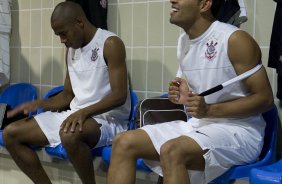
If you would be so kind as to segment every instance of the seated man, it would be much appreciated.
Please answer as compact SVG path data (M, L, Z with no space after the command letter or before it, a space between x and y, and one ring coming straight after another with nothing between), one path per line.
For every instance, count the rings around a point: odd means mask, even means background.
M139 129L118 134L113 141L113 149L107 182L109 184L122 184L135 183L135 167L136 159L140 157L153 161L146 161L147 165L155 172L164 177L164 183L168 184L207 183L223 173L233 165L244 164L255 161L260 154L263 144L265 121L260 114L273 106L273 96L269 81L264 67L246 79L226 87L220 91L204 97L197 95L210 88L229 80L261 63L261 51L254 39L245 32L233 26L214 20L218 9L225 0L171 0L172 8L170 16L170 22L182 28L185 33L180 36L178 44L178 55L180 67L187 80L177 78L171 82L169 89L169 99L176 104L185 104L188 115L193 117L187 121L175 121L145 126Z
M93 148L111 144L113 137L118 133L127 129L128 119L130 111L130 98L125 57L125 47L122 41L113 33L95 27L87 20L83 11L78 4L71 2L62 2L57 5L54 10L51 17L51 25L55 34L59 36L68 49L66 57L67 71L63 91L57 95L49 99L39 100L24 104L8 113L9 118L20 112L28 113L41 108L49 111L39 114L32 118L19 121L11 124L4 129L3 136L6 147L17 164L24 173L35 183L43 184L51 182L41 165L36 153L31 149L29 145L45 146L46 145L55 146L61 143L66 150L70 160L83 183L95 183L94 170L91 153L91 149ZM59 112L53 112L66 107L70 107L70 110Z

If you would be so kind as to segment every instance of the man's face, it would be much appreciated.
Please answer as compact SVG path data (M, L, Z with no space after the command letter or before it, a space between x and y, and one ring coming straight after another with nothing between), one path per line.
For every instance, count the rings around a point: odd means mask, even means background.
M183 28L189 26L193 25L198 15L199 17L200 13L200 1L198 0L170 0L171 4L172 4L171 9L172 7L170 14L171 15L170 20L171 23L179 26Z
M64 45L68 48L70 47L74 49L77 49L82 47L83 37L83 32L81 28L74 22L75 23L65 23L62 21L55 21L51 23L52 28L55 34L60 37L61 43L66 44Z

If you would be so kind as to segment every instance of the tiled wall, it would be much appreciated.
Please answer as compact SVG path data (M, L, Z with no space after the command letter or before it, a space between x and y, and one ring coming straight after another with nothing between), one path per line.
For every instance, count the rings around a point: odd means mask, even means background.
M131 75L132 86L138 93L141 98L151 96L156 96L167 90L169 81L174 77L177 68L176 59L176 47L177 39L180 33L180 29L170 24L169 19L170 5L169 1L155 0L156 1L134 0L136 1L121 0L119 1L109 1L109 17L108 21L109 25L109 29L121 36L127 47L128 68Z
M174 77L177 68L176 51L176 43L181 30L175 26L169 23L170 2L167 0L109 0L108 9L108 25L110 30L118 34L122 39L126 45L128 69L130 74L133 89L137 92L140 98L159 95L167 90L169 81ZM37 86L39 94L45 94L47 90L55 86L63 84L65 72L65 66L64 55L65 49L59 41L58 37L54 35L50 25L50 16L54 6L63 0L12 0L12 20L13 26L11 38L11 82L30 82ZM251 34L259 44L262 50L263 56L263 63L267 65L269 47L269 43L275 8L275 3L271 0L245 0L248 12L248 21L242 25L242 28ZM272 69L268 68L267 70L274 92L276 92L276 72Z
M128 68L131 78L133 89L137 91L140 98L154 96L158 95L167 90L168 83L174 76L177 68L176 51L177 38L181 32L179 28L169 23L170 2L167 0L109 0L108 9L108 25L110 30L118 34L123 40L126 46ZM54 6L63 0L12 0L12 18L13 28L11 38L11 82L30 82L36 85L40 94L44 94L49 89L54 86L63 84L65 72L65 67L64 54L65 50L58 37L54 35L50 25L50 16ZM242 28L250 33L258 41L263 53L263 63L267 63L270 36L275 8L275 1L267 0L245 0L248 12L248 22L242 25ZM276 89L276 78L274 70L268 69L269 78L275 92Z
M65 50L64 46L60 43L59 38L54 35L50 25L50 16L53 10L54 5L61 1L45 0L12 0L12 20L11 49L11 83L22 82L28 82L32 83L38 87L38 93L41 95L54 86L62 85L64 80L65 70L64 52Z

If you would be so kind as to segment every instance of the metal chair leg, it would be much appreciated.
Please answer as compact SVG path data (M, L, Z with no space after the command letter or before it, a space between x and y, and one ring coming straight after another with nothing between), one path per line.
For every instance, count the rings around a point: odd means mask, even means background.
M159 176L158 179L157 184L163 184L163 177Z

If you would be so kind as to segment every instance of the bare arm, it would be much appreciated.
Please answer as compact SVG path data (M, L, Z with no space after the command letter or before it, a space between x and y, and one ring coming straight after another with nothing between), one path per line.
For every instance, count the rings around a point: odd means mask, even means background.
M65 80L64 85L64 90L58 94L50 98L41 100L40 103L40 108L42 108L46 111L47 110L58 110L63 109L67 107L69 107L71 101L74 97L74 96L71 85L68 71L67 71Z
M231 101L214 104L206 104L204 97L194 94L190 91L188 89L187 83L182 79L175 79L169 89L169 95L171 100L175 103L185 104L187 108L187 114L197 118L241 118L259 114L270 109L273 104L273 95L264 66L258 71L241 82L249 93L249 96L244 97ZM252 37L245 32L241 31L237 31L231 35L228 44L228 55L237 74L241 74L251 69L261 62L261 52L259 47ZM174 85L176 81L178 85Z
M248 116L253 115L267 111L273 104L273 95L269 81L264 67L257 72L251 76L243 80L242 82L250 94L249 96L238 99L233 101L221 103L217 104L207 105L205 117L244 117ZM229 40L228 49L228 54L231 61L238 75L252 68L261 62L261 52L259 47L252 37L246 33L242 31L237 31L232 34Z
M126 100L127 96L128 87L127 82L127 72L125 58L126 56L125 51L125 47L122 41L117 37L109 37L106 41L104 47L104 57L107 62L108 66L109 78L111 89L111 93L105 97L97 103L84 108L74 113L65 120L61 126L64 131L65 132L69 131L74 132L77 124L79 124L79 131L82 131L82 125L85 120L86 119L91 116L100 114L108 111L114 109L114 108L124 104Z
M71 101L74 97L74 95L71 84L68 69L68 67L65 68L67 68L66 75L64 83L64 90L58 94L50 98L41 100L40 104L40 108L43 108L45 111L50 110L58 110L63 109L69 106ZM69 50L67 49L65 57L66 66L68 66L68 52Z
M91 115L95 115L103 113L115 108L116 107L124 104L126 100L127 96L127 92L128 88L127 83L127 72L125 58L126 57L124 44L122 42L118 37L111 37L106 40L104 47L104 57L108 64L109 75L109 79L111 88L111 93L107 96L105 96L102 100L97 103L86 108L87 114Z
M71 86L69 75L67 70L67 72L64 85L64 89L62 92L55 96L48 99L41 99L30 102L23 104L8 112L7 116L10 117L12 117L20 113L28 114L29 112L33 112L40 108L44 109L45 111L48 110L57 110L62 109L69 106L70 103L74 96ZM66 61L67 59L67 52L66 54Z

